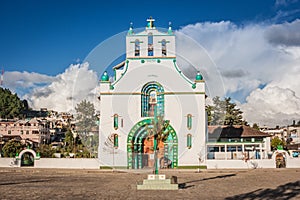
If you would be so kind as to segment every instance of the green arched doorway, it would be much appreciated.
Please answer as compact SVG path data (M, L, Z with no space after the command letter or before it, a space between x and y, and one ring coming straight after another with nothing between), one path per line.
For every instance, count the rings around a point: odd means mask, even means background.
M25 152L21 157L21 167L33 167L34 165L34 155L30 152Z
M128 135L127 142L127 165L128 169L133 169L152 168L154 163L153 138L153 130L154 118L148 118L139 122L133 126ZM172 163L168 166L171 168L177 168L178 164L178 141L176 133L172 126L169 124L166 128L169 132L168 138L162 143L158 144L159 148L159 158L164 158Z

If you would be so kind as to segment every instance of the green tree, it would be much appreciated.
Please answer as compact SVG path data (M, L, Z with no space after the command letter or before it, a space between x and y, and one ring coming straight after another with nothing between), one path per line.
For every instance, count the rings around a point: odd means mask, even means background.
M206 106L206 110L208 117L208 125L247 125L247 122L243 120L242 116L243 112L238 108L237 108L236 104L231 102L231 98L230 97L226 98L223 99L225 100L219 99L221 98L217 96L213 98L213 105L208 105Z
M225 98L223 104L225 104L225 110L226 108L225 116L224 125L243 125L246 123L243 120L242 113L243 113L240 109L236 107L236 104L231 102L231 98L229 97L227 98Z
M285 147L286 145L285 141L281 139L277 136L275 137L271 140L271 146L274 151L275 148L276 150L278 146L280 146Z
M206 105L207 119L207 121L208 125L212 125L213 115L214 106L210 105Z
M73 152L75 144L75 143L72 131L69 129L68 129L65 134L65 141L64 139L65 144L65 148L64 148L66 152L70 153Z
M0 118L4 118L11 119L17 117L21 117L23 112L24 111L28 109L28 104L26 100L20 100L20 99L16 94L12 94L10 90L8 89L6 89L0 88Z
M257 130L259 130L259 127L257 123L255 123L252 125L252 129L253 128Z
M36 150L39 154L40 152L40 156L44 158L52 158L53 154L55 151L56 150L52 149L51 145L45 144L40 144L40 145Z
M93 103L90 102L86 100L84 100L78 104L77 105L75 109L76 111L76 117L77 121L76 125L76 129L82 143L91 153L92 154L97 151L98 145L98 131L95 132L94 130L98 130L97 119L98 119L96 115L95 109ZM92 133L94 134L89 134Z
M97 119L94 106L93 103L90 102L86 100L84 100L78 104L77 105L75 109L76 111L77 117L76 115L77 123L76 122L77 131L80 133L88 134L93 128L97 126L96 121Z
M19 141L13 140L8 141L3 147L2 150L4 157L15 157L17 153L19 154L25 146Z
M225 105L224 101L221 100L219 96L213 98L213 102L212 119L212 125L223 125L225 118L225 116L226 112L225 114L226 108L225 110Z

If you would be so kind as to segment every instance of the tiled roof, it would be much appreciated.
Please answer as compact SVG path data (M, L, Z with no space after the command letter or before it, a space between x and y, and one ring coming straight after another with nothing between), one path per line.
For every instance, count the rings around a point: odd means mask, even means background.
M208 133L210 138L235 138L254 137L269 137L270 135L268 134L252 128L248 126L236 125L232 126L208 126Z

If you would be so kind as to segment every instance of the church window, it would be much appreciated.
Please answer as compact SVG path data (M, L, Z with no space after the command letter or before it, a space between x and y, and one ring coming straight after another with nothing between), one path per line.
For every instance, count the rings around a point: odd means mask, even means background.
M137 40L135 40L135 56L140 56L140 42L137 38Z
M166 40L162 40L161 44L162 46L162 56L167 56L166 42Z
M153 37L152 33L149 33L148 36L148 56L153 56L154 55L153 52Z
M192 127L192 116L193 115L189 114L187 116L187 128L190 130Z
M114 148L116 148L117 149L119 145L118 142L118 134L114 134L113 139Z
M149 82L143 86L141 93L141 116L144 117L154 117L155 113L158 116L163 116L164 114L164 90L162 86L159 83L155 82Z
M187 147L189 150L192 146L192 136L193 135L189 134L187 136Z
M114 114L113 119L113 126L116 131L118 128L118 118L119 118L118 114Z

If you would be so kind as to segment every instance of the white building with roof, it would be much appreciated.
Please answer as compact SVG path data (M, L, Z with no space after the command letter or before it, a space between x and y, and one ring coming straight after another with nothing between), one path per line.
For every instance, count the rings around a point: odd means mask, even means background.
M205 158L206 150L205 144L206 138L205 101L205 84L200 73L195 74L195 80L191 80L184 75L177 64L176 57L176 43L175 36L171 28L164 32L157 29L154 24L154 19L150 18L144 31L137 33L130 27L126 39L126 60L115 67L113 80L110 80L108 74L104 72L100 84L100 95L99 158L102 166L116 166L131 169L135 169L152 168L154 163L154 151L155 119L162 119L159 121L163 124L164 140L158 144L158 158L162 167L162 160L167 162L169 168L177 168L181 166L199 166L199 157Z

